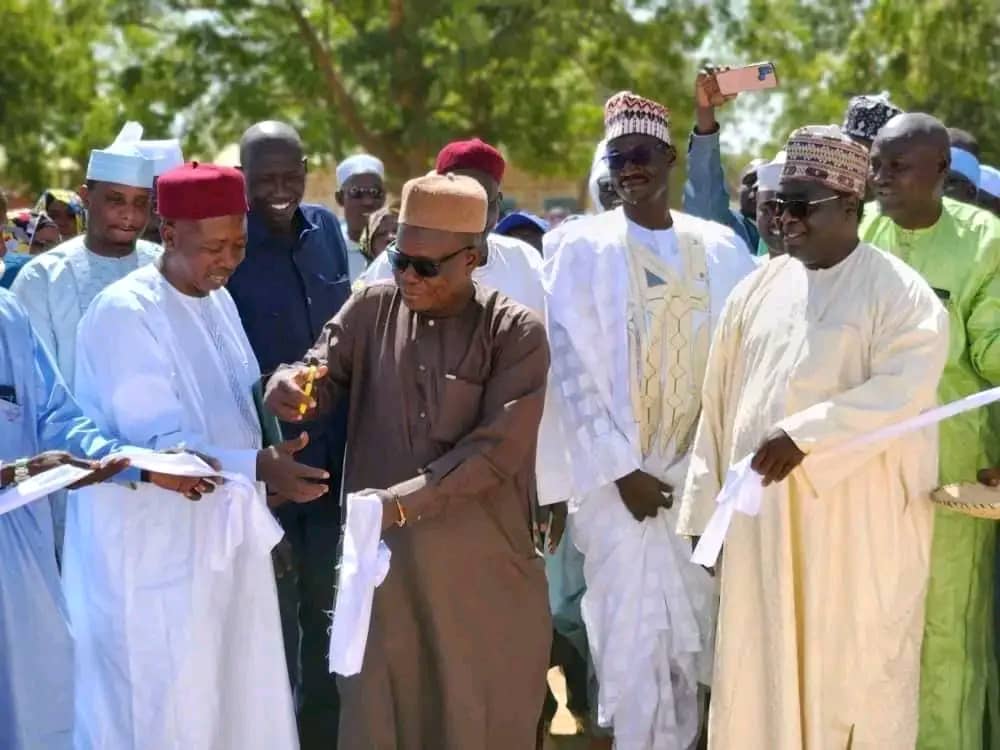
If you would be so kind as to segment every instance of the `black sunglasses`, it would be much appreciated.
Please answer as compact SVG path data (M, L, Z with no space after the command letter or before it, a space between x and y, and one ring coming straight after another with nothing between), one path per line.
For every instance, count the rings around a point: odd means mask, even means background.
M418 275L424 278L432 278L439 275L443 264L456 257L464 251L477 249L475 245L465 246L438 260L434 261L424 258L419 258L407 255L399 251L394 242L386 248L387 257L393 269L402 273L411 266Z
M769 201L766 203L773 203L774 210L777 217L781 216L787 211L792 218L801 220L806 218L812 211L813 206L831 201L838 200L841 196L837 195L811 201L798 199L788 200L777 199L773 201Z
M353 199L359 199L367 196L376 200L382 199L385 195L384 189L377 187L371 187L351 186L346 191L348 196Z
M648 165L653 159L654 152L667 153L670 147L666 144L658 143L652 147L645 145L639 145L625 151L611 150L607 151L604 157L610 169L616 171L620 171L629 163L639 167Z

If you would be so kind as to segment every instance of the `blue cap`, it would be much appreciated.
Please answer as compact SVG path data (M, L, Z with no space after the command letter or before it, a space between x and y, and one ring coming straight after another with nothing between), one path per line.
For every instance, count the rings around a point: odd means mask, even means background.
M954 147L950 148L951 156L951 171L956 172L964 176L974 185L978 187L980 181L981 169L978 159L972 154L962 149Z
M550 228L549 223L540 217L528 212L515 211L509 214L498 223L495 230L499 234L507 234L515 228L530 226L536 228L544 234L548 232Z

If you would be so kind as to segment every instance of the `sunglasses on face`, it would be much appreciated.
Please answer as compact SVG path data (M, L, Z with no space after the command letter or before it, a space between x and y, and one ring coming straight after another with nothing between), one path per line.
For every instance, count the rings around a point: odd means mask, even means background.
M385 195L384 189L377 187L370 187L352 186L347 189L346 194L353 199L360 199L368 196L374 200L381 200Z
M655 153L666 154L669 148L666 144L657 144L653 147L642 145L635 146L631 149L622 151L616 150L608 150L604 158L607 162L610 170L620 171L629 163L642 167L651 163Z
M424 258L419 258L407 255L399 251L397 245L394 243L385 250L389 261L394 270L403 273L410 267L422 278L432 278L439 275L444 264L467 250L474 250L477 246L471 245L463 247L438 260L434 261Z
M811 214L814 206L839 199L841 197L837 195L811 201L799 199L788 200L778 199L766 203L773 205L773 209L777 217L781 216L787 211L792 218L802 220Z

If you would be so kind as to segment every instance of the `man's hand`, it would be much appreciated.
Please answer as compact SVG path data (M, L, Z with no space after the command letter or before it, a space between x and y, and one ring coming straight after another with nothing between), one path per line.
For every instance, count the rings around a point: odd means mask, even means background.
M673 500L672 496L673 488L669 485L646 473L637 470L616 481L616 485L624 503L637 522L641 522L648 518L654 518L661 508L671 508Z
M568 506L567 502L562 502L539 507L539 520L537 525L540 538L545 539L547 535L546 553L554 554L565 532L568 514Z
M784 431L778 431L763 442L756 452L751 463L751 468L763 477L762 483L765 487L785 479L804 459L806 455Z
M65 451L47 451L29 459L27 466L29 476L34 476L63 465L69 465L92 471L90 475L69 486L69 489L74 490L95 484L101 483L113 477L129 467L130 463L127 458L120 458L103 463L95 461L80 459Z
M980 483L986 486L994 488L1000 486L1000 467L993 467L995 468L983 469L978 472L977 478Z
M313 368L306 366L278 372L271 376L267 384L264 403L278 419L287 422L297 422L313 418L316 412L317 403L314 397L305 393ZM315 367L314 384L328 374L328 368L324 365ZM304 414L302 409L305 405Z
M225 480L218 476L200 477L178 476L154 472L145 472L143 476L144 480L166 490L176 492L193 501L199 501L203 495L210 493ZM221 471L221 464L214 458L197 451L181 449L169 449L163 453L177 453L186 452L196 456L206 463L215 471Z
M704 135L715 132L718 126L715 116L715 108L721 106L734 99L736 95L722 96L716 77L717 73L728 70L728 67L719 68L712 66L707 66L697 75L695 87L696 111L696 133Z
M329 479L329 472L296 462L293 457L308 444L308 434L304 432L296 438L260 451L257 458L257 478L266 484L269 491L279 497L298 503L310 502L319 498L328 492L328 485L321 481ZM268 501L272 507L281 503Z
M378 497L382 504L382 508L381 529L383 533L388 529L397 525L401 519L394 495L389 490L368 488L363 490L356 494L363 495L373 495Z

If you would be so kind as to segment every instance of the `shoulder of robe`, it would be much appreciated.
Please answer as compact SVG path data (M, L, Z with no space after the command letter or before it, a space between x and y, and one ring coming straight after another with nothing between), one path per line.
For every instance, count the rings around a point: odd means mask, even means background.
M147 262L158 259L162 255L163 249L161 245L144 240L138 240L136 247L136 251L142 261Z
M29 325L29 317L27 312L14 294L8 290L0 288L0 321L2 321L0 328L4 329L5 334L8 326L12 325L25 326Z
M544 263L541 269L543 284L548 293L557 285L569 284L573 286L583 283L591 276L586 269L593 269L593 259L607 252L622 252L622 240L626 227L623 211L620 207L614 210L583 217L568 224L560 224L550 241L547 234L543 239ZM588 255L592 259L582 259Z
M535 248L516 238L493 233L489 235L490 252L496 251L504 258L521 266L526 266L538 272L543 264L542 257Z
M335 229L342 233L340 219L328 208L320 204L310 203L302 203L300 206L303 216L312 223L324 229Z
M79 252L84 252L83 235L79 235L61 243L52 249L29 260L21 269L14 281L12 289L16 290L27 285L38 286L46 285L55 279L69 267L68 258Z
M945 212L951 217L955 224L956 230L960 237L968 237L979 243L981 252L986 252L995 259L1000 259L1000 219L989 211L976 206L945 198L943 202Z
M894 255L869 243L862 243L857 251L866 253L863 275L866 280L870 282L878 298L887 301L894 307L904 301L909 301L916 305L924 304L931 308L941 307L938 297L923 276L909 265Z
M334 318L342 323L347 319L353 319L370 315L373 319L378 316L379 311L383 309L392 302L398 291L394 279L376 279L364 284L355 283L352 287L352 293L348 300Z
M537 336L543 340L547 339L544 324L539 315L528 307L496 290L477 286L477 300L488 317L489 327L495 339L501 339L511 336L518 340Z
M111 284L99 293L90 304L80 323L80 330L107 323L109 332L112 328L120 330L123 326L136 322L159 304L160 295L155 286L155 277L150 277L143 268Z
M671 214L674 221L675 230L679 233L688 233L698 235L704 244L707 258L723 262L735 261L750 269L756 265L746 243L728 226L678 211L671 210Z

